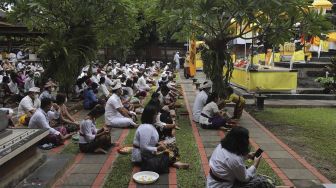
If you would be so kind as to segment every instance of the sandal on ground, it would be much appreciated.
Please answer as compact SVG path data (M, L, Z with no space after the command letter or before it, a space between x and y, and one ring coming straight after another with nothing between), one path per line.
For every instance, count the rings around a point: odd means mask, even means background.
M177 169L189 169L190 165L186 163L178 162L176 162L172 165Z
M223 131L227 132L231 131L231 128L225 127L220 127L219 129Z
M101 154L106 154L109 153L105 150L101 148L97 148L94 152L94 153Z

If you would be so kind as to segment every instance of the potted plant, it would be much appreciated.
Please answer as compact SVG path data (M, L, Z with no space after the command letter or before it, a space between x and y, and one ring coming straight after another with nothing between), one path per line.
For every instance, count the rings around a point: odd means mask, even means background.
M335 94L336 92L336 56L331 58L330 57L331 63L331 65L327 66L326 69L326 76L324 77L319 77L314 81L320 83L324 89L324 93L328 94L331 93Z

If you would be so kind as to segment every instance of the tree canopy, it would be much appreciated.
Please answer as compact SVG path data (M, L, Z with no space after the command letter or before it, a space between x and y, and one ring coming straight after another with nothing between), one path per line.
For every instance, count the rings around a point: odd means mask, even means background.
M325 17L310 9L311 0L141 0L137 1L127 0L107 0L103 1L97 0L64 0L60 1L40 0L5 0L0 4L3 9L8 8L8 4L13 5L9 16L16 22L21 22L30 28L48 33L47 37L41 39L39 53L46 59L47 71L59 81L65 84L68 88L72 83L74 77L82 67L95 57L98 48L112 46L114 51L119 53L120 59L125 60L131 49L139 50L137 55L142 55L141 51L147 46L160 41L166 43L173 38L185 40L194 37L205 41L207 45L202 52L202 58L204 62L204 72L214 83L214 87L217 92L223 93L221 88L225 88L229 81L233 68L233 63L230 56L230 48L232 41L238 38L250 39L254 38L268 43L272 45L278 45L298 35L298 31L307 35L319 35L331 26ZM224 65L230 70L223 76ZM69 75L73 75L70 80Z
M297 23L300 23L300 29L302 33L313 35L320 35L322 31L328 30L330 24L324 16L310 9L311 1L307 0L161 0L160 4L165 4L167 8L163 12L169 15L165 21L165 25L173 25L177 23L185 26L182 30L190 36L194 35L205 41L208 47L203 51L202 56L204 63L204 71L209 78L214 82L214 89L219 93L224 93L221 88L225 88L228 83L231 76L233 65L230 55L230 45L232 41L238 38L249 39L260 39L267 38L268 42L274 45L280 44L293 38L298 33ZM226 75L223 75L223 68L225 64L229 70Z
M122 48L126 46L131 46L138 35L138 25L136 21L137 11L130 0L105 0L103 4L101 0L89 0L84 2L80 0L48 1L50 0L16 0L8 3L12 3L12 9L9 13L9 18L14 22L22 23L29 28L47 33L47 36L37 41L39 46L38 53L43 60L46 68L46 75L57 80L65 90L70 89L81 69L85 65L95 58L98 48L108 45L114 45L119 44L118 48Z

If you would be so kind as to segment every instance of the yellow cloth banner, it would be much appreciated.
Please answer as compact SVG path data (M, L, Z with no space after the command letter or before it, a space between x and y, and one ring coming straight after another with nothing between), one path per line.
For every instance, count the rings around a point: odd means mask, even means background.
M329 50L329 42L327 41L320 40L322 41L320 41L321 45L321 51L324 52L328 52Z
M299 50L301 51L297 51L293 53L292 60L294 62L300 62L305 61L305 57L304 59L305 56L303 50Z
M275 71L267 70L269 71L251 72L247 71L243 69L237 68L235 68L232 75L231 82L232 82L249 91L257 91L255 90L259 89L262 91L288 91L295 90L297 87L297 72L278 71L274 70ZM225 72L227 70L224 70L224 74Z
M273 61L276 62L281 62L281 54L279 53L274 53L274 57Z
M262 54L257 55L259 56L259 61L265 61L266 55L262 53Z

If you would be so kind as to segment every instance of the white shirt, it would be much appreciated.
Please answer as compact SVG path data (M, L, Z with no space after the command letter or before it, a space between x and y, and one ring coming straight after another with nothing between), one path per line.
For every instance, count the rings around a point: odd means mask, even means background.
M79 143L81 143L83 144L92 142L95 138L97 133L97 129L95 124L92 120L88 119L84 120L80 123L80 133L84 135L86 136L84 136L80 135L78 144Z
M128 99L132 97L133 97L134 93L132 88L130 87L123 87L123 90L126 90L127 92L126 96L125 94L126 99Z
M91 81L98 84L99 82L99 81L96 76L92 75L92 77L90 79Z
M11 79L10 83L8 83L9 88L11 92L11 93L15 94L19 94L20 91L19 90L16 83L14 83Z
M160 128L160 130L163 130L166 126L168 124L165 123L160 120L161 113L158 113L155 123L154 123L156 127Z
M9 55L9 59L12 60L16 59L17 57L15 53L10 53Z
M17 65L17 69L20 70L24 68L25 67L23 63L19 62Z
M199 123L202 124L208 125L212 123L209 123L209 119L210 117L211 119L214 115L214 114L219 112L218 106L215 102L211 102L206 105L205 106L202 111L201 114L204 114L209 117L209 118L208 118L204 116L200 115L199 119Z
M169 81L167 84L167 87L170 89L175 89L175 85L177 85L173 82Z
M124 107L123 106L119 96L114 93L108 100L105 107L105 123L108 124L112 122L114 118L123 117L125 117L116 109L120 108Z
M54 119L58 119L60 114L58 111L54 112L52 111L48 111L48 113L46 113L40 108L39 108L30 119L28 127L30 128L37 129L47 129L50 131L49 134L54 134L59 135L60 133L60 132L49 126L49 120Z
M22 50L21 52L20 50L17 54L17 59L23 59L24 58Z
M138 79L137 83L140 91L141 90L145 90L150 89L149 85L146 84L146 81L144 77L142 76Z
M100 86L99 84L98 91L98 97L102 97L103 96L107 97L111 94L110 93L107 88L105 84L101 84Z
M132 162L140 162L142 161L141 156L141 152L149 152L153 153L157 151L157 147L156 146L159 140L159 135L156 129L153 125L149 124L142 124L137 128L133 142L134 145L139 146L139 148L133 148L132 153Z
M112 87L113 83L111 79L106 76L105 77L105 84L108 88Z
M176 53L174 57L174 62L179 63L180 59L180 57L178 53Z
M222 148L221 144L219 144L214 151L209 161L209 166L214 174L218 177L222 179L227 180L227 182L218 182L213 179L210 175L207 178L207 188L220 188L224 187L229 188L233 187L234 182L237 180L241 182L247 182L256 175L256 169L253 165L247 169L246 169L243 156L239 156L226 150L226 149Z
M27 92L28 92L30 88L35 87L34 79L30 77L27 77L26 81L25 79L24 87L24 91Z
M47 90L45 90L40 94L39 99L41 100L45 98L48 98L52 100L56 100L56 97L52 94L48 92L50 91Z
M27 96L22 99L19 104L18 109L18 115L21 116L28 113L29 111L34 110L39 108L41 104L41 102L38 98L33 101L30 97L30 96L27 95Z
M198 93L195 99L192 112L193 112L193 119L195 122L199 122L199 118L202 110L206 103L208 96L204 90L202 90L202 91Z
M114 68L112 71L113 76L117 75L118 71L117 68Z

